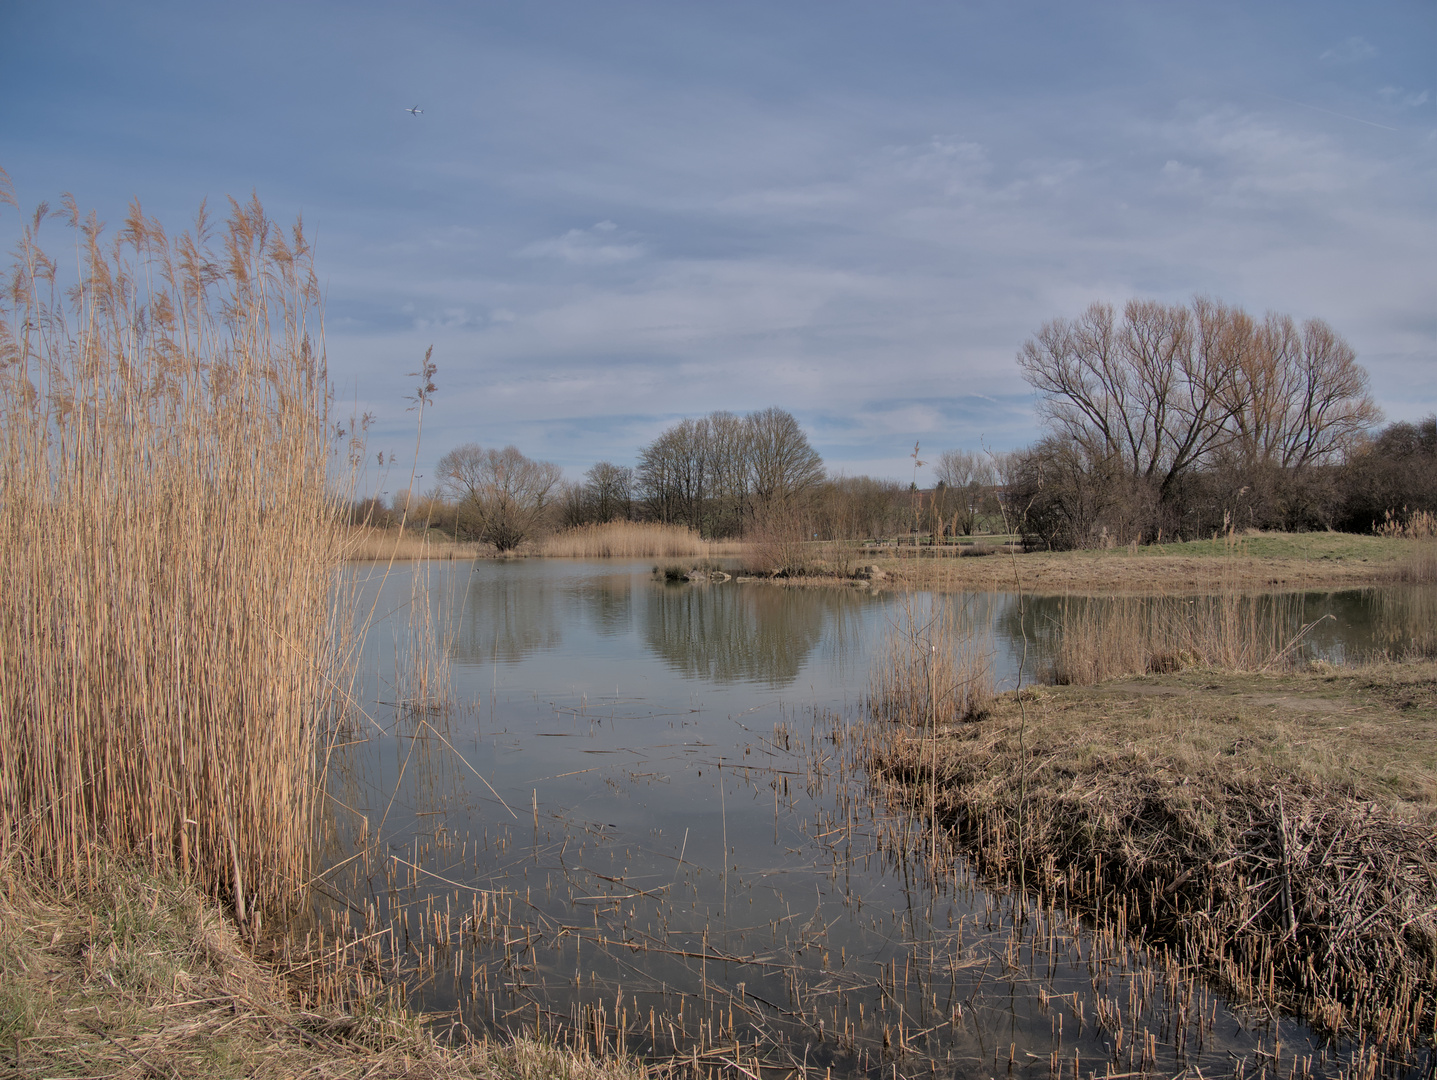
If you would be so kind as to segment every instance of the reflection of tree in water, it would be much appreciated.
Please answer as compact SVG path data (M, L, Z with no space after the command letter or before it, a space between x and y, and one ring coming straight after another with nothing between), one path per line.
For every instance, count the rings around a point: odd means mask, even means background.
M600 635L610 636L627 632L631 628L633 609L632 601L633 579L626 574L600 577L583 581L573 586L576 600Z
M750 587L736 586L705 587L653 585L647 592L643 638L650 649L685 676L721 682L752 680L778 687L792 683L824 635L825 626L835 618L845 595L829 590L804 590L765 586Z
M471 580L464 602L463 615L452 645L452 657L477 664L494 660L517 661L537 650L556 648L562 639L562 605L568 599L561 594L560 582L529 574L501 572L493 575L476 573Z

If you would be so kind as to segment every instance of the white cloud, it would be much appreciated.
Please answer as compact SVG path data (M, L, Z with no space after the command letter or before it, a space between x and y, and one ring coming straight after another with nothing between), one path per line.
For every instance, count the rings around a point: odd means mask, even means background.
M558 237L534 242L521 249L520 254L527 257L553 257L573 265L593 266L628 262L643 257L647 252L643 244L612 239L618 228L613 221L604 220L587 229L572 229Z
M1360 36L1352 36L1321 53L1319 59L1341 64L1354 64L1374 58L1378 55L1378 49Z

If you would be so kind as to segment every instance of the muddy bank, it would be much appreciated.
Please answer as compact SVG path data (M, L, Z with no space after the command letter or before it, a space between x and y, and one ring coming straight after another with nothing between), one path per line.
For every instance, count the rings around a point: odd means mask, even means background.
M985 718L942 731L936 744L911 731L890 731L873 771L892 799L923 806L934 775L937 818L956 852L975 858L986 874L1050 893L1058 900L1170 946L1183 963L1196 965L1241 999L1298 1014L1322 1031L1355 1035L1401 1061L1431 1050L1437 979L1437 666L1430 662L1264 676L1194 671L1109 682L1093 688L1040 688L1002 695Z

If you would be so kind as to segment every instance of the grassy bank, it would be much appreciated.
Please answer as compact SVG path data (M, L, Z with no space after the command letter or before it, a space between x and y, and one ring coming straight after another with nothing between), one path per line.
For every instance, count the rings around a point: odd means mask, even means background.
M511 1042L440 1040L424 1019L379 1006L359 1015L305 1010L296 1004L290 972L256 960L230 919L191 885L127 864L106 860L94 887L57 889L10 875L0 902L0 1072L17 1077L111 1077L314 1078L318 1080L473 1078L487 1080L641 1080L661 1073L612 1056L599 1060L523 1037Z
M1066 552L1034 552L1013 556L1000 553L997 547L980 543L936 557L923 547L841 552L836 558L824 549L833 545L813 545L808 573L817 580L849 577L858 564L877 567L876 579L891 587L946 591L1011 591L1020 576L1024 591L1049 594L1126 592L1135 594L1194 593L1228 589L1284 591L1353 588L1398 581L1437 581L1437 544L1396 537L1327 533L1268 534L1184 543Z
M1240 998L1290 1009L1326 1031L1357 1033L1399 1059L1431 1044L1437 972L1437 664L1428 661L1262 675L1204 670L1113 680L1091 687L1046 687L998 696L983 719L948 727L935 747L923 732L892 725L874 763L875 777L905 804L933 802L951 850L974 856L988 874L1049 892L1065 903L1170 945L1182 961L1215 976Z

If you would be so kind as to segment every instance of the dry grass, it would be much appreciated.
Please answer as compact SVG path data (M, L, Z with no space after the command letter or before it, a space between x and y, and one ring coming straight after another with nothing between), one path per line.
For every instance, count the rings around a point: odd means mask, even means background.
M93 881L101 845L192 874L206 892L230 894L240 913L289 903L308 877L317 742L332 690L334 612L331 574L340 554L340 497L329 484L334 447L325 357L315 322L316 287L303 234L281 232L252 201L216 229L201 216L194 234L171 239L135 206L113 244L69 208L79 262L72 287L37 244L41 214L25 229L0 313L0 657L0 857L61 880Z
M425 1022L382 1001L353 1014L308 1011L295 1005L285 972L255 960L231 922L192 886L101 858L96 888L39 889L32 879L9 877L0 905L0 1066L14 1076L104 1076L124 1080L158 1077L268 1078L456 1080L636 1080L674 1074L610 1055L601 1059L522 1036L512 1042L466 1041L462 1030L453 1045L442 1042Z
M1360 587L1388 582L1414 554L1411 542L1388 537L1316 533L1263 535L1245 538L1230 546L1223 539L1148 547L1051 553L1037 552L1017 556L1024 589L1041 594L1108 593L1118 592L1149 595L1233 591L1297 591ZM1006 591L1014 588L1014 566L1009 558L884 558L875 560L896 587L945 590Z
M740 553L746 549L742 543L706 541L689 528L655 523L613 522L605 524L582 526L550 536L536 543L535 552L541 556L579 558L711 558Z
M876 656L870 678L868 705L871 715L915 729L933 729L982 716L993 696L992 658L980 648L979 641L950 605L940 600L925 606L911 599L900 606L899 613Z
M390 529L356 526L346 530L343 543L343 558L353 561L471 560L494 550L487 544L457 542L437 531L419 531L413 528L402 529L396 528Z
M986 718L950 729L934 771L926 739L902 738L898 728L874 764L879 780L897 782L897 799L928 788L936 770L939 820L991 874L1015 881L1023 868L1028 880L1073 905L1171 946L1183 962L1205 968L1241 997L1294 1008L1323 1030L1357 1032L1399 1059L1430 1043L1437 983L1437 664L1426 662L1270 675L1197 672L1114 681L1095 688L1062 687L1001 695Z
M1414 540L1427 541L1437 540L1437 513L1420 510L1395 514L1390 510L1385 513L1385 521L1377 527L1378 534L1383 536Z
M1121 676L1203 667L1242 671L1259 671L1297 664L1304 627L1300 619L1301 606L1296 595L1245 595L1230 593L1193 597L1120 597L1109 599L1071 599L1064 604L1057 635L1057 650L1052 680L1058 684L1091 685Z

